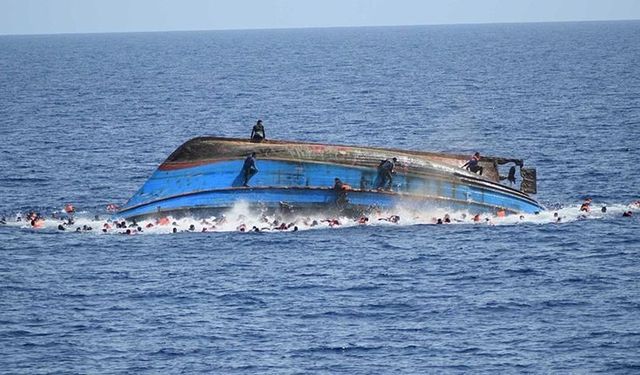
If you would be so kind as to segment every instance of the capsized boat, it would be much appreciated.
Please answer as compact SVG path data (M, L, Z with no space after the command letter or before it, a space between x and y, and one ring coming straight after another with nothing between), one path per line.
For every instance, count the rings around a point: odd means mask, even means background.
M373 208L389 209L400 206L417 210L441 208L479 213L504 211L512 213L534 213L544 209L530 194L536 194L536 169L525 168L522 160L496 157L481 157L479 164L483 169L482 176L462 168L469 157L462 155L382 148L272 140L254 142L244 139L209 137L198 137L185 142L172 153L120 210L116 216L124 219L170 215L185 216L224 210L241 201L260 208L361 210ZM396 158L395 172L390 183L380 168L381 161ZM247 173L246 158L254 152L257 174ZM334 184L336 177L348 186L348 190L336 189ZM509 169L508 176L500 176L500 167ZM515 186L516 179L520 180L520 189ZM518 168L521 176L515 176Z

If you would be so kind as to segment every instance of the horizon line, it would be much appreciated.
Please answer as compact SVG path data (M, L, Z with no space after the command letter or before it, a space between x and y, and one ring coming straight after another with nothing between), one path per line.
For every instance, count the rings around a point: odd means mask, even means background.
M158 30L136 30L114 31L93 31L71 32L31 33L0 33L0 37L11 36L41 36L64 35L83 35L106 34L152 33L168 33L191 32L256 31L293 30L327 29L366 28L419 27L424 26L451 26L474 25L497 25L520 24L539 24L562 23L584 23L627 22L640 21L640 19L634 18L624 19L600 19L578 20L529 21L480 22L464 22L442 23L418 24L389 24L367 25L346 25L324 26L303 26L281 27L260 27L252 28L240 27L236 28L202 29L180 29Z

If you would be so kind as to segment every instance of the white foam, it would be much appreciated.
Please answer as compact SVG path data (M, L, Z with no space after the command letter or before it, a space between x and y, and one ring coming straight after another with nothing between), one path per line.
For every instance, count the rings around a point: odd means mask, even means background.
M127 222L127 228L116 228L116 224L107 219L96 219L92 212L79 212L74 215L74 223L70 225L64 224L65 220L48 217L44 219L44 225L40 228L35 228L23 217L27 216L20 213L13 217L8 217L5 226L34 231L51 231L67 233L75 233L79 231L83 233L105 234L102 229L107 229L106 234L125 234L128 228L132 234L164 234L178 232L240 232L242 227L247 232L251 232L254 227L265 233L273 233L292 232L296 226L298 230L334 229L364 225L369 226L398 226L435 224L447 214L452 221L443 225L481 225L564 224L582 220L609 219L622 216L622 213L630 210L637 213L640 209L637 205L614 204L606 206L606 212L600 211L603 205L593 204L590 212L581 212L579 204L571 204L555 210L542 211L538 214L509 214L503 217L492 214L480 215L479 220L474 222L474 215L464 211L450 211L439 209L417 211L407 207L403 207L371 213L366 223L361 223L356 219L344 216L332 216L328 213L318 212L312 215L291 215L265 214L251 210L247 202L239 202L218 217L198 218L179 218L167 217L168 222L163 225L154 219L142 220L131 226L132 222ZM388 220L394 214L401 218L396 224ZM289 227L283 230L275 229L284 222ZM15 216L21 216L24 220L16 221ZM64 226L64 232L58 229L59 224ZM331 220L337 220L340 225L334 225ZM99 216L108 217L109 213L103 213ZM92 230L84 230L88 226ZM60 216L60 212L55 213Z

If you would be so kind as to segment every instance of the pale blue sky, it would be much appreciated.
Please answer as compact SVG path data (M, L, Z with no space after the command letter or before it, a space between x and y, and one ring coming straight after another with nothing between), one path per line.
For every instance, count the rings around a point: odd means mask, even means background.
M0 34L31 34L186 30L278 28L352 26L410 25L519 22L605 20L640 19L640 0L391 0L319 0L315 1L293 0L98 0L0 0Z

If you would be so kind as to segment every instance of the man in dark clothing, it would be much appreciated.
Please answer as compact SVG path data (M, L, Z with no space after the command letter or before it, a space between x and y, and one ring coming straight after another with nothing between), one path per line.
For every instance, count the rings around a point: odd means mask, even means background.
M256 142L260 142L266 138L266 135L264 127L262 123L262 120L258 120L256 124L253 128L250 137L252 141Z
M243 186L248 187L248 183L251 178L258 172L258 170L255 164L256 160L256 154L254 151L251 155L246 158L244 162L242 171L243 177Z
M393 157L395 158L385 160L380 163L378 167L378 184L377 188L391 189L393 179L392 176L395 172L394 167L397 162L397 158Z
M336 177L334 180L334 186L333 188L336 192L336 205L341 209L345 207L348 202L347 195L346 190L347 192L348 186L349 185L344 184L340 179Z
M474 173L479 173L481 176L483 172L483 167L479 166L478 164L480 160L480 154L481 153L477 152L472 156L472 158L465 163L462 167Z

